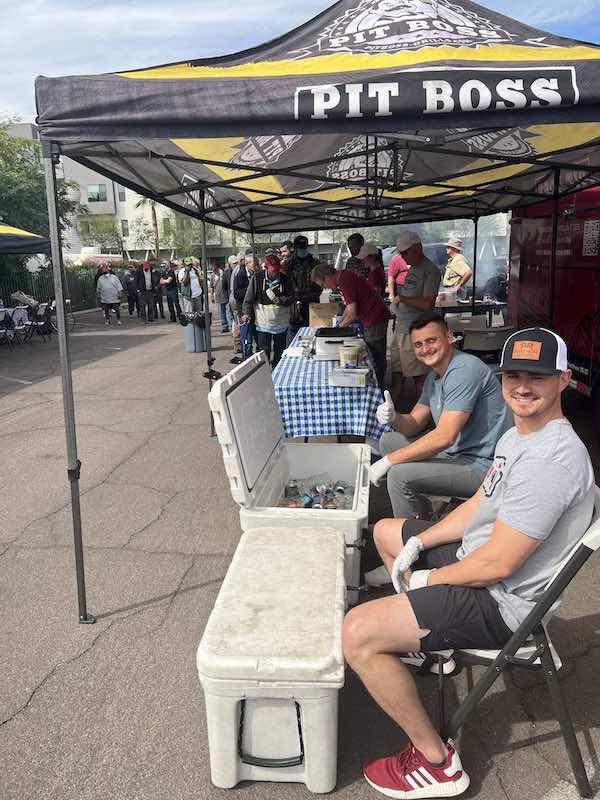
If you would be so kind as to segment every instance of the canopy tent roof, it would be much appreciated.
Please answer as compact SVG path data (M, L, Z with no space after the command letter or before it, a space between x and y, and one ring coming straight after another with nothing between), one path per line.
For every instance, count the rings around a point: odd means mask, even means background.
M0 224L0 255L15 254L32 254L49 253L50 249L50 243L49 239L5 224Z
M41 139L55 142L63 154L178 211L239 230L263 232L332 228L475 216L503 211L600 182L600 47L547 34L466 0L342 0L315 18L273 42L228 56L112 74L37 79L35 86Z

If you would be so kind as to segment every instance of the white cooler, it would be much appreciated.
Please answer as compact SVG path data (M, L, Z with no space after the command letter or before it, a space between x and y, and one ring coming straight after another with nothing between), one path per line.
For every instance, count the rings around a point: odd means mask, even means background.
M257 528L243 533L197 650L197 666L205 697L212 782L220 788L230 788L243 780L302 782L313 792L329 792L335 787L337 772L338 693L344 682L344 665L341 641L341 630L345 610L344 537L339 531L324 527L318 530L306 529Z
M346 578L348 586L348 603L357 603L360 577L360 550L363 532L368 525L370 447L365 444L327 444L286 442L281 416L272 381L269 364L262 352L251 357L232 370L214 385L209 395L209 404L212 411L217 435L222 448L224 463L234 500L240 505L240 519L242 531L266 525L291 529L304 526L316 528L326 526L343 532L347 546L346 561ZM278 506L289 478L304 478L328 471L334 480L345 480L355 488L352 508L347 510L284 508Z

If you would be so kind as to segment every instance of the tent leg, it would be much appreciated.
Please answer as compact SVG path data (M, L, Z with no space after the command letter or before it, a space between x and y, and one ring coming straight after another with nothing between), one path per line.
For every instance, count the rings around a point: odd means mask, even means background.
M79 622L83 624L92 624L97 620L87 612L81 521L79 482L81 464L77 456L77 449L73 389L69 342L65 322L64 289L64 275L59 228L55 165L58 159L58 152L53 150L52 142L42 141L49 222L58 332L66 438L67 460L67 473L70 484L77 586Z
M477 214L474 218L474 244L473 263L472 276L473 286L471 310L472 316L474 318L475 314L476 286L477 268L478 238L478 218Z
M202 258L204 298L205 325L204 329L206 342L207 364L207 370L203 375L208 379L209 385L209 393L212 388L213 380L218 380L222 375L212 368L214 361L212 354L211 329L210 322L209 294L208 275L208 265L206 235L206 224L204 216L202 219ZM210 420L210 431L211 438L215 436L214 418L209 410Z

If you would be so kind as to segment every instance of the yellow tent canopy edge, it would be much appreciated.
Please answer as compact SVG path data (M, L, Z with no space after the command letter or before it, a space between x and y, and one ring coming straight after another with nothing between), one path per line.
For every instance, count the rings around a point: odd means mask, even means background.
M170 65L117 73L120 77L149 80L156 79L216 79L239 78L263 78L376 70L433 64L446 61L485 62L496 62L496 66L500 66L499 62L527 62L545 63L596 60L600 57L600 48L586 46L537 48L514 45L498 45L485 47L480 46L473 48L447 46L436 48L428 47L416 52L403 52L391 54L364 55L340 54L319 56L298 60L267 61L222 67L212 66L192 66L188 61Z

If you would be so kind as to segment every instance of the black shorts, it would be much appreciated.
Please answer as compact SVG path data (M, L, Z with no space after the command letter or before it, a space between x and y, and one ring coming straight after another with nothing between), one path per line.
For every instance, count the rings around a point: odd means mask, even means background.
M420 650L425 651L452 649L501 649L513 633L503 620L495 600L486 588L461 587L442 584L413 590L406 593L420 627L431 631L421 641ZM411 569L429 569L446 566L457 561L456 553L460 543L452 543L438 546L422 552ZM402 532L403 542L424 531L434 523L413 519L404 521Z

